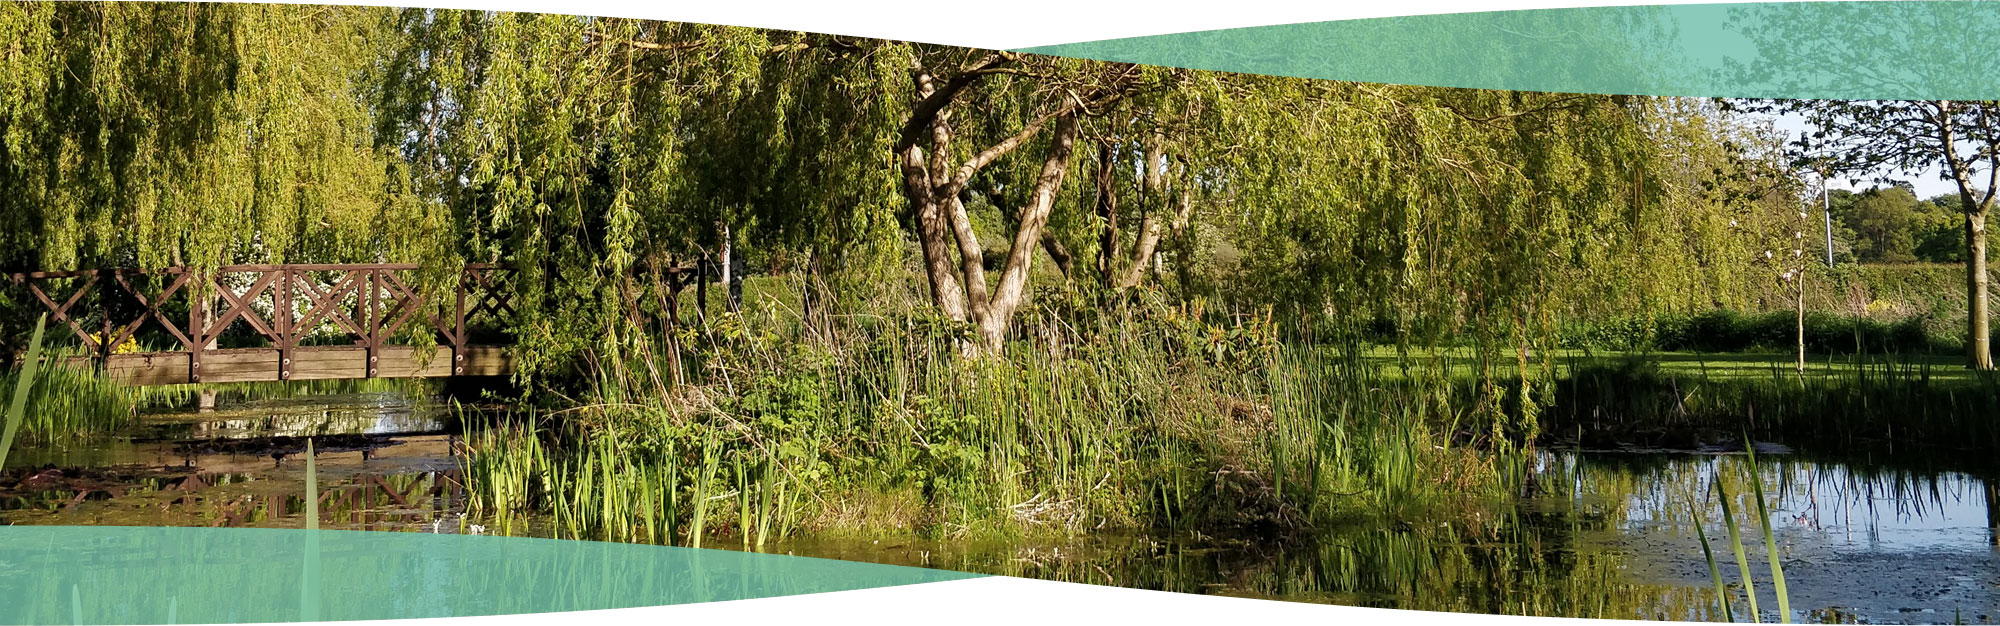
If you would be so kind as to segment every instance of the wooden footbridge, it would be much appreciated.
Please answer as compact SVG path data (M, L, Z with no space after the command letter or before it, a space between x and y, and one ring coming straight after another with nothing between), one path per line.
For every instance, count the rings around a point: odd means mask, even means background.
M181 267L161 270L112 269L11 273L10 299L29 314L47 313L51 337L67 328L83 350L69 349L68 363L100 366L109 378L133 385L401 377L493 376L509 374L512 367L504 321L514 309L507 265L469 264L458 274L453 302L434 306L413 287L420 266L409 264L290 264L226 266L203 272Z
M422 269L416 264L334 264L235 265L206 270L175 268L152 270L122 268L1 274L0 316L31 320L38 314L47 314L50 335L67 365L100 367L110 379L133 385L380 378L504 376L513 371L508 317L514 313L513 267L500 264L470 264L444 279L455 287L442 290L452 301L433 303L417 288ZM710 264L677 265L669 261L647 271L662 310L658 320L669 332L679 316L683 289L698 287L696 302L705 302ZM66 327L74 342L60 336Z

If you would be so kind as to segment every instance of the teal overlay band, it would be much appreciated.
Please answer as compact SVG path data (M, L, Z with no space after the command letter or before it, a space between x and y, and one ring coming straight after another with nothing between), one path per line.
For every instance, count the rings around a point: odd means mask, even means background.
M2000 2L1987 0L1786 2L1569 8L1394 17L1228 29L1033 47L1022 52L1199 69L1393 84L1601 94L1875 100L1909 99L2000 100Z
M977 574L781 555L617 543L430 533L222 528L0 526L0 624L101 624L232 623L390 619L533 613L623 608L761 598L975 578Z

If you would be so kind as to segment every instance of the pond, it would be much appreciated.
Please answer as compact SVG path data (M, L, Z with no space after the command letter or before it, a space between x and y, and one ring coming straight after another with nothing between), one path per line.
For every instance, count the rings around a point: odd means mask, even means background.
M1412 609L1618 618L1721 619L1694 519L1699 515L1739 619L1747 621L1737 567L1719 507L1718 484L1733 497L1761 614L1774 622L1778 608L1759 528L1748 508L1750 465L1740 450L1545 451L1534 466L1528 495L1469 522L1396 525L1357 522L1284 547L1196 536L1166 538L1116 533L1037 542L796 538L774 545L771 552L1186 592ZM21 446L10 455L0 491L0 524L303 527L304 436L315 438L322 528L461 533L478 529L466 518L455 456L459 425L421 393L381 392L238 401L210 410L149 413L122 436L85 445ZM1760 478L1768 493L1794 620L1877 623L1989 622L2000 613L2000 547L1996 547L1994 493L1978 464L1940 465L1941 459L1830 458L1759 444ZM725 539L710 547L739 548Z

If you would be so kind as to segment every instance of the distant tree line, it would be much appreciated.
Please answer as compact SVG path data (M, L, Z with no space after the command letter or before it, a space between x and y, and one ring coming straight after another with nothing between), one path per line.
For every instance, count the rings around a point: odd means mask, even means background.
M1859 191L1830 190L1828 203L1834 224L1834 250L1836 263L1963 263L1965 259L1963 219L1956 210L1959 198L1956 194L1943 194L1920 200L1909 186L1888 184ZM1988 249L1988 260L1994 253Z

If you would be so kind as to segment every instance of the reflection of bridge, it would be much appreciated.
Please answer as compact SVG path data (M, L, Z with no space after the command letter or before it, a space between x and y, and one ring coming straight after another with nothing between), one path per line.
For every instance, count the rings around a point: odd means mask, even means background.
M11 274L12 286L28 298L28 314L47 313L51 330L67 326L87 354L69 359L99 364L110 378L135 385L290 380L504 375L512 369L503 323L512 310L505 265L469 264L458 274L454 302L434 306L413 286L420 266L403 264L292 264L225 266L211 271L110 269Z

